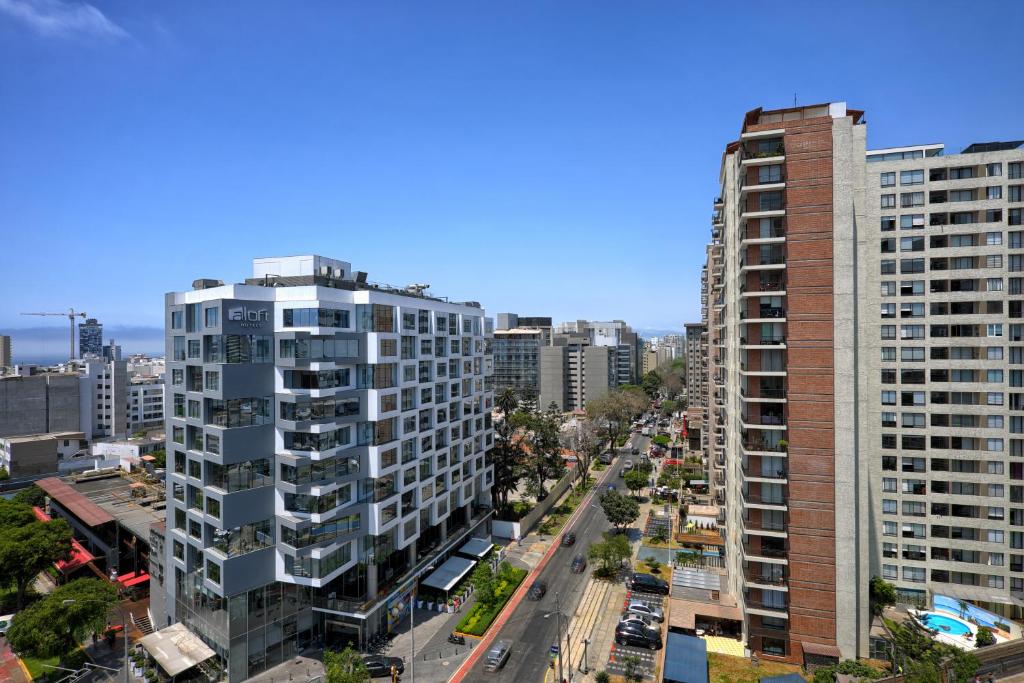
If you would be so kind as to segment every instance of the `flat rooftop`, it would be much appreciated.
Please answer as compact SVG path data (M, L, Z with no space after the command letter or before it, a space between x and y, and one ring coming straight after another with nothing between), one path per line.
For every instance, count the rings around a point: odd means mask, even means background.
M37 441L44 441L52 439L56 440L85 439L84 432L51 432L40 434L0 437L0 441L5 441L9 443L21 443Z
M61 479L75 491L106 512L120 524L140 539L148 539L150 527L155 523L165 522L165 503L161 498L162 486L139 483L118 475L75 481L72 476ZM133 495L134 491L142 491L142 493Z

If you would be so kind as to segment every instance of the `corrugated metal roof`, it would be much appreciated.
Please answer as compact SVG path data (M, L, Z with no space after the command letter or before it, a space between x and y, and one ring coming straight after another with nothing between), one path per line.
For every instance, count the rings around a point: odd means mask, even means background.
M84 495L76 491L68 484L55 477L38 480L35 484L46 493L50 498L85 524L92 527L115 521L114 517L90 500Z

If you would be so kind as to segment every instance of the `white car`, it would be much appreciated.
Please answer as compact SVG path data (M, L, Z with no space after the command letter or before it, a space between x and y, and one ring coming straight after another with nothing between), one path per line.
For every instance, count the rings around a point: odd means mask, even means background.
M13 620L14 614L11 614L0 616L0 635L5 635Z
M630 622L642 624L643 626L648 627L657 628L652 625L652 618L644 615L628 611L621 615L619 622L620 624Z
M661 608L650 606L643 601L635 600L631 600L625 610L627 614L636 614L658 622L662 622L664 618Z

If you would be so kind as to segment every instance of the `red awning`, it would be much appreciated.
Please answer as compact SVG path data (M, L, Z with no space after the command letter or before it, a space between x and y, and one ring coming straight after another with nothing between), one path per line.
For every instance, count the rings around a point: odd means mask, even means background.
M60 560L55 563L56 568L63 573L68 573L77 569L94 560L96 558L76 540L72 539L71 557L68 561ZM38 507L33 506L33 511L36 517L41 521L50 521L50 517L43 510Z
M127 575L131 578L119 577L118 580L125 588L130 587L145 583L149 581L150 577L148 573L143 572L136 575Z

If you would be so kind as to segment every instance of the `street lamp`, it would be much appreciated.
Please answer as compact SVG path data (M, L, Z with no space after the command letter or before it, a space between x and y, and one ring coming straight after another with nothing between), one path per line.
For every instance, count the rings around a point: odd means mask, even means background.
M127 624L123 610L120 606L116 606L121 618L122 628L122 635L124 639L124 679L125 683L130 683L129 672L129 650L127 628ZM65 606L69 606L78 603L93 603L108 604L100 600L88 600L66 599L61 602Z

